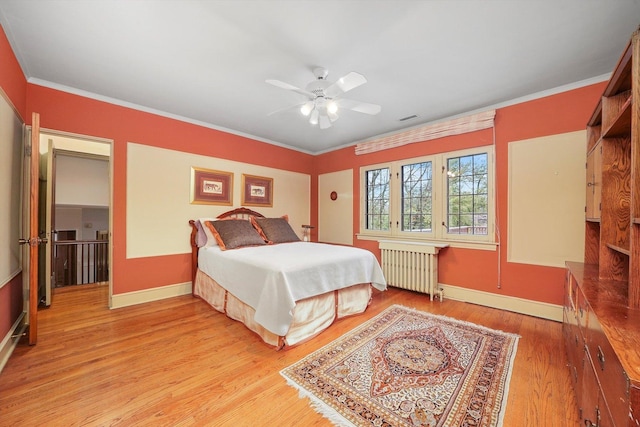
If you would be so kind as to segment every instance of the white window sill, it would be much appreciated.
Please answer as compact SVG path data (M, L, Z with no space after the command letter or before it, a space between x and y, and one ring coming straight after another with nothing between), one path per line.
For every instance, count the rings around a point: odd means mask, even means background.
M404 242L428 243L437 244L445 244L453 248L459 248L492 251L496 251L496 249L499 244L495 242L467 241L453 240L416 238L412 239L405 236L393 236L385 235L363 234L359 233L355 235L359 240L376 241L382 240Z

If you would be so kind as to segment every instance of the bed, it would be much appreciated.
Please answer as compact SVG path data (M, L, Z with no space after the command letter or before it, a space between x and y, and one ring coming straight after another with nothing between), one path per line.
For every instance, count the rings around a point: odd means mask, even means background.
M245 208L238 208L213 218L203 218L189 221L191 228L193 295L201 298L215 309L242 323L249 329L259 335L264 342L278 349L294 346L310 339L329 327L338 318L363 313L371 302L372 287L382 291L386 289L386 282L377 259L371 252L358 248L300 241L289 225L287 217L267 218L258 212Z

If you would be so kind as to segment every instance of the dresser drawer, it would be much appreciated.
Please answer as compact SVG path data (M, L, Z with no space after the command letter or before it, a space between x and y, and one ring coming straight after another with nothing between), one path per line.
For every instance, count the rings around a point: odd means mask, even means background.
M587 301L579 288L575 291L576 311L576 316L578 329L582 336L586 340L587 330L589 326L590 317L592 317Z
M578 386L580 378L578 374L578 367L582 365L585 352L584 343L579 333L577 326L577 320L574 312L565 307L564 310L564 319L562 328L564 337L564 341L568 364L570 371L571 377L573 381L574 387Z
M587 347L599 382L608 407L612 417L616 425L623 426L628 422L629 416L629 383L628 378L617 356L606 337L596 316L591 316L587 338Z

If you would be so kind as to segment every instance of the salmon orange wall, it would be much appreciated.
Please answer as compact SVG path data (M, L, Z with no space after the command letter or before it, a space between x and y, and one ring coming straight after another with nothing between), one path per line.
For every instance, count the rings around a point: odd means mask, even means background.
M113 295L181 283L190 282L190 254L130 259L126 259L126 193L127 141L163 148L308 174L312 173L313 156L292 150L204 127L36 85L30 83L27 88L27 111L40 113L41 128L110 139L114 145L112 161L114 170L113 185L113 264ZM151 171L154 165L138 165Z
M563 133L584 129L604 88L605 82L498 109L495 120L496 168L496 206L502 245L501 251L490 251L455 248L448 248L439 255L439 281L445 284L554 304L561 304L564 278L564 269L506 262L506 247L508 227L508 143L514 141ZM316 156L313 176L353 168L354 206L353 230L357 233L360 227L360 193L359 170L362 166L491 144L494 138L493 130L489 129L471 133L411 144L392 149L356 156L353 146ZM358 240L354 235L354 245L374 252L379 256L378 244L374 241Z
M26 92L27 82L25 77L3 29L0 25L0 86L10 102L14 107L18 113L24 120L26 116Z

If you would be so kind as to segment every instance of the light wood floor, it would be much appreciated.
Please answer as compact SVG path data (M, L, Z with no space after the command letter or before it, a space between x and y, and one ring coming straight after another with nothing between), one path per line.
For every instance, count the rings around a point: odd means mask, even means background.
M503 426L577 426L579 421L564 350L560 323L449 300L431 302L427 296L392 288L384 293L375 291L373 302L365 314L340 320L312 341L291 349L278 352L264 344L242 325L217 312L201 300L186 296L114 310L106 308L107 286L87 285L55 292L52 307L39 312L39 342L33 348L21 342L0 374L0 426L144 425L165 426L209 425L222 426L329 426L329 422L314 411L305 399L299 399L296 390L286 384L279 371L393 304L399 304L468 321L520 335Z

